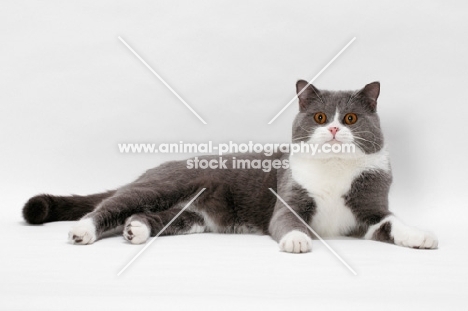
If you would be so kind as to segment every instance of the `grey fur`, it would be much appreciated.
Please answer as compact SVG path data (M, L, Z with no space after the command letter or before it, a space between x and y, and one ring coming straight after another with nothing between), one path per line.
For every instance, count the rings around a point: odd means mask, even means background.
M101 202L94 211L84 217L93 218L99 235L119 225L123 225L127 218L135 214L148 218L153 214L162 212L179 207L181 203L191 198L203 188L207 189L193 204L197 212L207 214L225 232L235 232L237 227L244 226L253 228L266 234L268 233L268 225L275 199L271 195L268 188L276 188L276 171L265 172L261 170L253 169L248 170L230 169L217 170L187 169L185 161L175 161L163 164L156 168L149 170L134 182L127 185L117 190L115 194ZM252 159L260 157L262 159L278 159L281 154L275 154L270 157L237 154L236 159ZM156 222L152 222L152 235L156 234L160 224ZM218 156L204 156L199 159L216 159ZM232 156L228 162L228 167L232 167Z
M258 154L236 154L227 156L228 169L207 170L186 168L186 161L168 162L149 170L135 181L114 191L83 197L58 197L42 195L31 198L23 209L23 215L28 222L33 224L66 219L92 218L98 239L105 232L125 224L124 235L130 241L134 236L128 224L130 220L137 220L149 227L151 236L156 235L180 210L181 206L202 189L207 188L197 199L191 208L185 212L165 231L166 235L187 233L195 226L204 227L203 231L230 232L257 232L270 235L277 241L293 230L300 231L310 236L310 232L268 189L274 189L309 225L316 212L316 200L294 180L290 169L279 169L268 172L258 169L231 169L234 155L237 159L288 160L288 154L277 153L269 157ZM378 82L369 84L359 91L321 91L301 79L296 86L298 94L305 87L299 98L299 112L293 123L292 138L293 142L304 141L318 126L313 117L315 113L322 112L332 119L337 109L342 115L351 111L358 116L358 121L348 127L357 138L358 147L366 154L378 152L383 147L383 137L376 108L380 87ZM358 224L351 234L362 237L370 226L377 223L390 214L388 210L388 193L392 179L390 172L378 170L365 171L353 181L349 191L343 198L347 206L355 216ZM391 225L383 224L374 234L374 240L391 241ZM212 159L216 156L204 156L199 159ZM208 219L214 227L209 227ZM77 243L82 241L73 237Z
M182 209L177 208L173 208L160 212L145 212L132 215L127 221L124 231L124 235L126 235L127 240L132 240L133 233L130 228L130 222L136 220L147 225L150 230L150 235L154 236L162 230ZM197 225L201 227L205 227L205 220L198 214L191 211L184 211L166 230L162 232L162 235L174 235L187 233L193 226Z
M319 126L313 119L313 115L318 112L325 113L329 119L333 118L337 109L343 115L350 112L354 113L358 116L358 120L355 124L347 126L356 138L357 137L356 143L362 151L368 154L378 152L383 146L384 141L379 118L376 112L376 102L378 94L379 82L374 82L367 85L362 89L358 91L321 91L309 84L299 97L300 107L300 112L296 117L293 124L293 133L292 138L293 142L307 141L307 137ZM307 83L307 81L299 80L296 87L298 92L304 88Z
M354 214L358 220L359 225L357 227L351 235L362 237L367 231L370 226L380 222L384 218L390 215L391 213L388 206L388 194L392 180L391 173L380 170L376 171L369 171L362 174L357 178L353 182L350 190L344 197L346 204Z
M372 237L373 240L378 241L390 243L394 244L394 239L391 234L392 224L389 222L384 222L374 233Z
M315 212L316 204L314 198L310 197L305 189L304 189L294 181L291 175L291 170L280 170L278 173L278 188L277 192L280 197L307 223L309 224ZM301 231L312 237L311 233L303 223L293 214L290 211L279 199L275 204L274 213L269 226L269 232L273 239L278 241L287 233L293 230Z

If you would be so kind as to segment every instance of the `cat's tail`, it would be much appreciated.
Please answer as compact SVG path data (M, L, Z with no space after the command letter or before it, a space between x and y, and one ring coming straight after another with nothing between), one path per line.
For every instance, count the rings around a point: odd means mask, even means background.
M39 224L56 221L77 220L95 209L98 204L105 199L113 195L116 191L110 191L106 192L84 196L75 195L69 196L56 196L45 194L35 196L29 199L23 208L23 218L30 224Z

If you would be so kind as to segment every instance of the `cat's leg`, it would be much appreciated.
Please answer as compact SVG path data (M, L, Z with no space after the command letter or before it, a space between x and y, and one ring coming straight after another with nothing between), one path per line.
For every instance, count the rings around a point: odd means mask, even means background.
M311 234L305 225L299 220L297 216L292 213L282 202L278 200L269 227L269 231L272 238L278 242L281 251L292 253L301 253L310 252L312 249L312 241ZM291 191L289 196L285 196L285 200L288 204L306 223L310 223L311 218L316 207L315 201L300 189L294 186L292 191Z
M133 213L141 211L141 205L134 201L128 191L124 192L117 191L115 195L103 201L97 206L95 210L87 214L76 223L69 231L69 241L74 244L84 245L93 243L100 238L103 233L116 227L123 224L126 218L130 216Z
M186 169L186 164L182 161L165 163L156 168L149 170L134 182L127 185L119 189L110 197L104 200L91 212L86 215L73 227L69 233L69 238L72 243L77 244L91 244L98 239L103 233L116 228L124 224L125 220L132 215L147 211L157 212L166 210L171 208L181 201L185 200L192 196L199 191L202 183L199 179L200 171Z
M133 214L138 213L151 208L149 205L151 192L142 190L138 191L131 191L131 187L126 189L117 191L115 195L105 200L99 204L95 210L87 214L74 225L69 232L69 241L74 244L78 244L82 245L91 244L98 240L103 233L124 224L125 220Z
M146 212L154 212L167 210L181 201L186 199L194 194L198 189L186 182L187 187L170 188L160 183L149 183L143 184L132 184L118 190L113 196L106 199L92 212L86 215L73 227L69 233L69 241L75 244L91 244L97 240L105 232L115 228L124 224L127 218L135 214Z
M124 230L124 238L134 244L140 244L146 242L150 236L155 236L182 210L178 208L172 208L166 211L150 213L152 212L141 213L133 215L126 220ZM203 217L194 212L186 210L175 219L160 235L173 235L205 232L206 228Z
M272 219L272 224L270 227L271 236L278 242L280 250L284 252L293 253L304 253L312 251L312 239L310 234L306 227L292 214L285 213L282 217L280 215L283 213L277 213L276 215L282 218L274 221Z
M131 187L131 186L118 191L111 197L101 202L94 211L86 215L72 227L69 233L69 240L74 244L92 244L105 232L115 228L124 224L126 219L132 215L153 209L166 209L177 203L175 198L169 194L154 191L151 187Z
M393 215L389 215L381 220L380 222L369 227L365 236L366 239L370 239L378 241L386 242L406 247L421 249L436 249L438 246L438 240L436 236L429 232L423 231L405 224Z
M406 225L393 215L388 208L388 194L391 181L391 176L390 171L381 170L366 172L362 174L354 181L350 191L344 198L347 206L351 209L359 224L359 234L356 236L363 236L367 239L392 243L403 246L415 248L423 248L428 249L437 248L438 243L436 237L432 234Z

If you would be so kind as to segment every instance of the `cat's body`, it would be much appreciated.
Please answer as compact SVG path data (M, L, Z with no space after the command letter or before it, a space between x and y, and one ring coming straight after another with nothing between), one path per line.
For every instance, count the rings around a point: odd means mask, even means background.
M376 110L376 103L380 87L378 83L371 83L358 92L336 92L320 91L303 81L297 83L300 111L293 125L293 142L313 143L319 146L350 143L358 147L354 154L318 154L314 156L303 153L290 154L276 153L270 156L259 154L239 154L226 156L228 169L188 169L186 161L168 162L148 171L135 181L114 191L88 196L61 197L42 195L31 198L24 207L23 214L28 222L34 224L62 220L80 220L69 233L70 240L76 244L90 244L100 238L104 232L123 226L123 235L130 243L139 244L154 236L177 215L190 200L205 189L196 199L162 234L170 235L207 232L230 233L250 233L269 234L280 243L281 250L289 252L310 252L312 232L288 209L292 208L321 237L346 236L356 236L418 248L437 248L437 239L431 234L403 225L388 211L388 193L392 179L388 155L383 143L383 139ZM274 169L268 172L261 169L232 169L233 155L238 160L289 160L289 168ZM275 193L289 205L276 198ZM210 160L213 156L200 157Z

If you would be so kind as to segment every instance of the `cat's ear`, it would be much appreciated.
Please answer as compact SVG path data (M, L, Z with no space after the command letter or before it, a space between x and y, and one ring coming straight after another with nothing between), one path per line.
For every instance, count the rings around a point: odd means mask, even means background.
M359 92L362 98L365 102L367 106L371 109L372 112L376 112L377 104L377 100L379 96L380 92L380 83L378 82L373 82L368 84Z
M318 98L319 96L320 91L311 84L304 80L298 80L296 84L296 91L299 101L299 107L301 112L305 111L308 106L310 103L314 98Z

